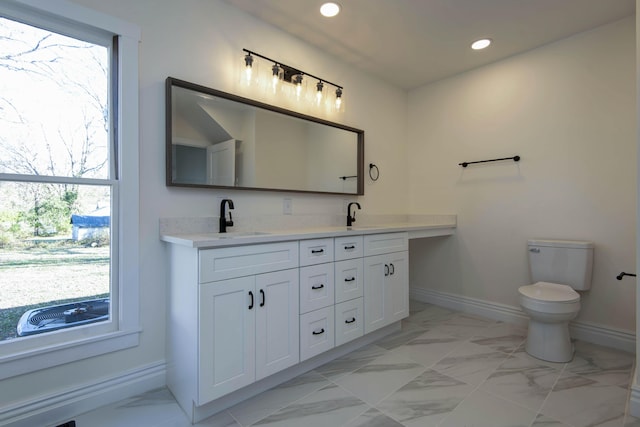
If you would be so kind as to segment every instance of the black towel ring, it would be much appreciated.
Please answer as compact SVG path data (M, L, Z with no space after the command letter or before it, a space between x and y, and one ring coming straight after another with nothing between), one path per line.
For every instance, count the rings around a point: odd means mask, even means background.
M372 181L377 181L379 177L379 170L377 166L375 164L371 163L369 165L369 175Z

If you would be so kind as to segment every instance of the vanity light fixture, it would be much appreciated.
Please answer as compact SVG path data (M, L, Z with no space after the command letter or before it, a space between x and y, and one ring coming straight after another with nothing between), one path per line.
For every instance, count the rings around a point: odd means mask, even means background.
M327 2L323 4L322 4L320 8L320 12L323 16L328 17L333 17L339 14L340 10L341 10L340 5L334 2Z
M326 106L328 110L342 111L343 103L343 87L319 77L292 67L252 51L242 49L245 53L244 58L246 83L250 85L252 80L257 83L257 87L267 88L271 86L273 93L284 96L288 93L298 101L306 100L314 103L318 106ZM265 75L261 75L260 67L254 67L254 61L257 59L262 59L273 63L270 68L272 72L270 77L264 70ZM313 96L310 88L303 84L305 77L317 80L314 93ZM327 85L335 87L335 99L331 92L324 92ZM292 84L288 89L284 86L280 87L281 82Z
M484 49L489 46L492 42L492 40L488 38L483 38L485 39L480 39L475 41L471 44L471 48L474 50L480 50Z

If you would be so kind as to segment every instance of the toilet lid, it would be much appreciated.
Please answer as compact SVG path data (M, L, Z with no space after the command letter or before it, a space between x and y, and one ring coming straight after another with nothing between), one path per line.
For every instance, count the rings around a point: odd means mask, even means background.
M525 296L537 300L559 302L569 303L574 302L580 299L580 295L569 286L560 284L545 282L539 282L533 285L521 286L518 291Z

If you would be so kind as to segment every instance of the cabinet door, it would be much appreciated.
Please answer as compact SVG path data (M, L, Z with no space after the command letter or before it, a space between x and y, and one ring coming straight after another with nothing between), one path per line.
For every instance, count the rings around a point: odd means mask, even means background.
M295 364L299 362L299 282L297 269L291 269L271 273L267 273L255 276L256 288L256 381Z
M385 295L385 274L388 275L389 273L385 255L379 255L364 258L364 304L365 308L364 315L364 330L365 334L372 332L386 325L385 313L389 311L387 299Z
M199 341L198 371L199 375L198 386L198 405L201 405L254 382L255 376L255 314L256 300L254 294L253 309L250 309L252 301L251 293L254 293L254 277L246 277L205 284L200 286L198 337ZM176 325L176 333L182 327L194 327L189 325Z
M389 309L387 323L389 324L402 319L409 315L409 297L408 274L408 252L399 252L387 255L387 263L389 266L389 274L386 278L386 297L389 302L388 307Z

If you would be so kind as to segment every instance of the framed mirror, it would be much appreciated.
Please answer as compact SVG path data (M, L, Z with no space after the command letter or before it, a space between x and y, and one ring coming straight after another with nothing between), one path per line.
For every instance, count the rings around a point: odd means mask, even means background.
M169 77L166 82L166 186L172 186L281 191L351 195L364 195L364 131L291 111Z

